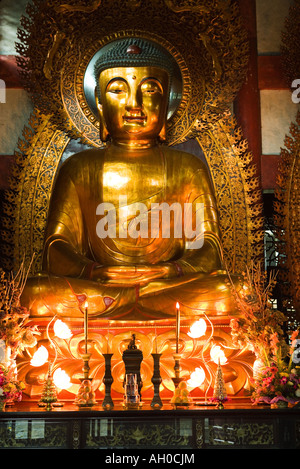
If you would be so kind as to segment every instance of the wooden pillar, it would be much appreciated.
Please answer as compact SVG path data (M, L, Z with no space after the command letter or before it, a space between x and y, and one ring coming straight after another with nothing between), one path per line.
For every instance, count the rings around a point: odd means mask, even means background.
M4 80L5 84L6 90L11 89L22 88L22 86L18 72L16 60L16 57L11 55L8 56L0 55L0 79ZM9 189L9 179L11 175L11 170L15 157L14 155L10 155L2 154L2 148L0 148L0 192ZM6 114L8 114L6 107L9 104L0 103L0 113L3 113L4 119ZM14 137L10 135L7 135L7 139Z
M256 0L237 0L244 25L248 33L249 47L249 58L248 71L246 80L238 94L234 104L234 110L238 125L242 128L244 136L248 141L249 145L249 149L252 153L258 170L258 175L260 178L261 170L261 156L262 152L261 133L260 92L259 94L258 75L257 38L256 21Z

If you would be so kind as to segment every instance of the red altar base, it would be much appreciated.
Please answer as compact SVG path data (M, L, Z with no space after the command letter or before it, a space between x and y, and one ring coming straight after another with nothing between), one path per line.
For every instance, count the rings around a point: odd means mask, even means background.
M93 385L98 403L103 400L105 391L103 380L105 370L103 353L113 353L111 361L112 376L114 380L111 389L111 393L113 401L121 401L123 397L123 383L125 367L122 358L123 351L127 348L134 332L136 339L136 345L143 353L143 360L141 366L141 375L143 383L142 392L142 400L149 403L153 396L153 385L151 381L153 374L153 360L152 353L160 353L160 373L162 380L160 388L160 398L169 401L174 393L174 385L172 379L175 375L174 370L174 360L173 356L176 350L175 321L169 320L143 323L139 322L133 322L89 320L88 329L88 351L91 355L89 363L90 368L89 377L93 379ZM229 318L213 319L214 332L211 341L207 344L207 340L211 333L211 328L208 323L206 335L197 339L192 339L188 334L192 321L182 320L180 328L179 351L181 358L181 377L188 381L191 374L197 367L203 367L206 371L206 379L203 385L194 389L189 388L190 397L194 400L212 397L217 365L210 359L210 351L213 345L219 345L224 351L228 361L222 368L227 394L230 399L241 399L250 395L250 381L254 359L254 355L250 351L238 349L233 345L230 332ZM73 335L70 339L60 339L54 336L52 324L49 329L49 333L57 348L57 359L53 367L53 371L60 367L71 377L71 387L66 390L58 390L58 398L62 400L73 401L78 391L83 376L84 332L83 320L74 319L70 320L63 319L71 330ZM23 397L24 402L29 401L35 401L40 398L48 368L48 363L38 367L33 367L30 363L32 356L40 345L44 345L49 353L50 360L54 359L54 351L49 342L46 333L47 326L51 318L34 320L41 334L38 338L38 344L33 348L29 349L17 358L18 374L19 379L23 380L26 386ZM209 367L211 377L207 371L205 365ZM202 356L202 350L204 354L204 363Z

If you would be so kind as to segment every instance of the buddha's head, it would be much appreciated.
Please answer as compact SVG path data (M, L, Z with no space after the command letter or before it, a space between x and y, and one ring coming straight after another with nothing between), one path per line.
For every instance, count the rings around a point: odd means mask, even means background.
M96 62L95 71L97 85L96 94L96 99L100 117L101 131L101 140L106 141L110 138L116 143L124 144L130 147L149 145L165 139L165 134L170 85L172 74L172 63L168 54L158 45L142 39L126 39L114 41L111 48Z

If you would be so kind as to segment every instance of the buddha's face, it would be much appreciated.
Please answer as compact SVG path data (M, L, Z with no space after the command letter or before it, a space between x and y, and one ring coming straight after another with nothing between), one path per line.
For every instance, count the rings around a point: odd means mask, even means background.
M103 124L106 128L113 141L134 146L138 143L145 144L156 140L163 128L166 120L167 107L168 103L168 75L166 71L156 67L121 67L119 68L111 68L101 72L100 77L101 105L99 103L99 108Z

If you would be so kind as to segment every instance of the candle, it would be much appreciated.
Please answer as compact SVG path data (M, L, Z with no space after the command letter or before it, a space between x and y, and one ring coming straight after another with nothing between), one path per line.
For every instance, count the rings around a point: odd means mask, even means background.
M156 322L155 325L155 352L157 355L157 337Z
M108 326L107 341L107 352L108 354L110 349L109 346L109 332L110 334L109 327L109 323L108 321Z
M88 330L88 302L86 301L84 305L84 331L85 349L85 354L87 354L87 348Z
M176 304L176 353L178 353L179 340L180 330L180 309L178 301Z

